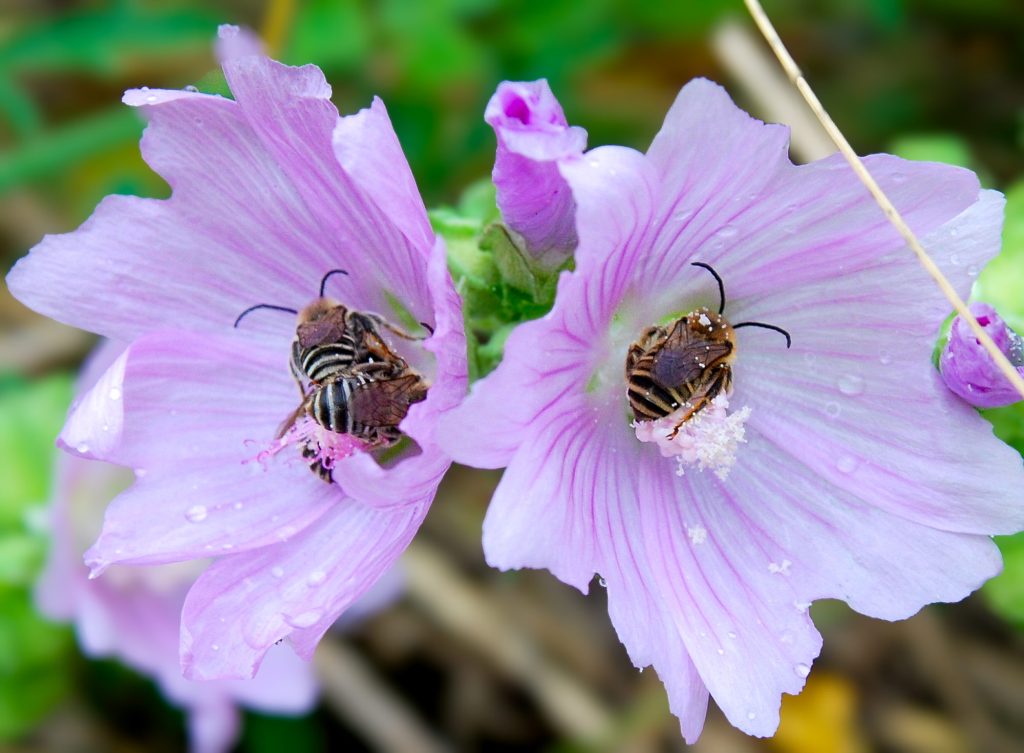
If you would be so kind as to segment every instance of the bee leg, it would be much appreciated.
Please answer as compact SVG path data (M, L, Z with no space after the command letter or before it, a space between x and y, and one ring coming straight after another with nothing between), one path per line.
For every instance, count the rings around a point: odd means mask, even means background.
M412 341L419 341L427 339L427 337L414 336L391 324L380 316L371 313L370 315L378 325L388 330L400 338ZM423 322L419 324L429 331L432 336L433 328Z

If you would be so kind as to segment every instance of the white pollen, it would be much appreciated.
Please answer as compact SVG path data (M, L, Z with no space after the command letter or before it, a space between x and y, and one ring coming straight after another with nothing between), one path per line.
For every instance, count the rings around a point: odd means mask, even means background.
M784 559L781 564L770 562L768 565L769 572L773 574L779 574L788 576L790 573L791 561Z
M700 525L687 527L687 533L691 541L695 545L699 545L706 542L708 533L704 527Z
M744 425L752 410L746 406L732 414L728 413L729 402L725 395L719 395L707 406L687 420L683 421L683 416L691 406L686 404L670 415L654 421L634 422L635 435L642 442L656 444L663 457L675 457L677 461L676 475L683 476L688 467L696 464L699 470L712 469L721 480L725 480L735 462L738 446L746 441Z

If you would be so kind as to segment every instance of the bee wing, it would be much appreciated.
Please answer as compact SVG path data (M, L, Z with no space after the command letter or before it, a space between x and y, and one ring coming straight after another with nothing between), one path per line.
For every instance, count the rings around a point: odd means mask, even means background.
M651 372L652 378L663 387L671 389L699 379L707 367L732 353L732 345L728 342L710 340L704 337L694 336L686 324L682 322L674 327L664 346L654 357Z
M338 305L317 319L299 324L296 331L298 341L301 347L305 349L329 343L339 342L346 333L347 327L347 311L344 306Z
M300 404L279 426L275 438L280 439L295 423L298 419L307 413L309 404L308 399Z
M416 374L411 373L395 378L370 382L354 390L350 399L350 405L353 415L357 416L360 422L373 426L396 426L407 414L409 405L424 399L426 391L422 379Z

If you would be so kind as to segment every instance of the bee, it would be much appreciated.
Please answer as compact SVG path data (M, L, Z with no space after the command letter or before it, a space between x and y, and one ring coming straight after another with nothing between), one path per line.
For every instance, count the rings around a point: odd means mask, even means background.
M758 322L747 322L731 325L723 315L725 304L724 282L709 264L694 261L693 265L709 270L719 286L720 304L717 313L705 307L692 311L669 325L648 327L628 349L625 368L628 400L636 421L652 421L669 415L686 406L676 430L721 394L728 394L732 387L732 366L736 358L735 329L748 326L770 329L785 335L788 349L791 345L791 337L787 331L777 326Z
M427 384L384 340L380 332L385 329L406 340L419 339L393 326L376 314L351 309L324 296L326 282L333 274L348 274L343 270L331 270L321 280L319 297L300 311L270 304L258 304L243 311L235 321L235 327L252 311L265 308L296 314L299 319L288 365L300 391L300 405L280 426L277 433L278 440L303 416L307 416L325 429L354 436L374 449L392 446L401 439L400 424L411 405L426 398ZM331 470L316 458L316 449L306 445L302 450L315 474L326 481L332 481Z
M398 427L407 414L410 406L425 399L428 387L422 377L406 365L397 363L388 368L365 370L356 369L335 375L322 384L316 384L291 417L284 422L278 432L278 437L282 436L299 417L307 415L321 426L335 433L351 435L363 441L372 449L394 446L403 436ZM310 463L311 470L328 483L333 481L331 469L318 459L315 447L304 446L303 454Z

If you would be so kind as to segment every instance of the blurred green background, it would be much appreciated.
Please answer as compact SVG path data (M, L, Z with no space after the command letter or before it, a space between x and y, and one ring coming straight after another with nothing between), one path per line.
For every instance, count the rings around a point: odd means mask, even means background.
M325 70L342 113L367 105L375 93L384 99L428 205L454 204L465 187L490 173L495 140L482 119L483 107L500 80L548 78L571 123L587 128L592 146L614 142L645 149L681 84L701 74L721 81L752 113L771 119L787 107L756 82L764 61L722 41L750 29L740 0L694 0L672 3L462 0L286 0L150 1L0 0L0 250L5 271L46 233L73 230L108 192L166 197L168 187L140 160L137 145L143 124L119 101L123 89L140 86L218 90L223 84L211 52L218 23L246 25L262 33L272 54L289 63L313 62ZM406 598L337 641L373 679L365 694L381 692L452 750L657 751L684 748L655 676L632 670L608 623L600 589L586 599L543 573L498 574L483 565L478 532L494 476L457 470L445 482L414 558L439 559L451 577L439 585L411 578ZM782 35L825 104L860 153L882 151L967 165L1009 196L1004 252L981 276L976 294L996 304L1015 327L1024 327L1024 10L1018 0L795 0L766 3ZM962 605L932 607L903 624L873 623L832 602L814 607L826 644L804 694L784 703L782 729L772 741L753 741L732 730L715 711L696 750L720 752L1015 751L1024 732L1024 538L1003 539L1008 571ZM44 622L32 609L31 586L47 547L42 509L48 497L54 438L71 396L71 377L93 340L26 311L0 290L0 748L14 750L179 750L185 744L181 714L166 706L151 685L116 663L88 661L78 654L70 631ZM285 720L248 713L240 751L379 750L382 739L355 718L360 711L335 692L309 717ZM540 658L596 701L606 723L585 735L549 706L545 676L518 655ZM498 615L521 654L451 614L464 598L483 615ZM1001 436L1024 450L1024 413L1019 406L989 412Z

